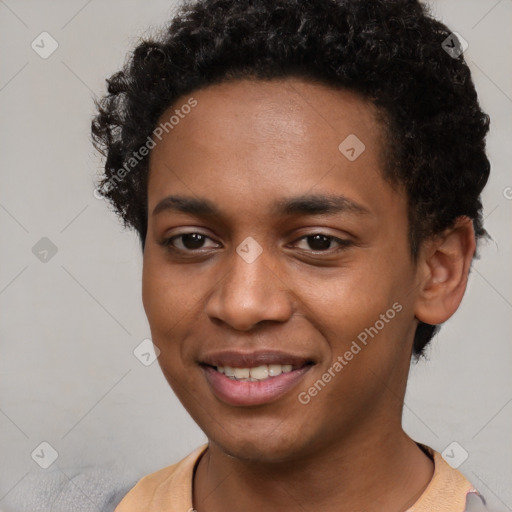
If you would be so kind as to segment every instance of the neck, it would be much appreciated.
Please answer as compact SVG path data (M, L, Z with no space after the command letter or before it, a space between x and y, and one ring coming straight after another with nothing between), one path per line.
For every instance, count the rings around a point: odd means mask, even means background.
M249 512L281 508L289 510L321 510L327 512L363 511L370 512L396 512L405 510L414 504L422 494L432 478L434 468L431 460L401 428L384 429L380 423L370 431L362 429L352 434L350 439L341 439L336 446L330 445L323 450L319 448L313 455L279 463L268 464L238 459L227 455L221 447L210 441L208 449L199 462L194 477L194 505L198 512L219 512L235 508Z

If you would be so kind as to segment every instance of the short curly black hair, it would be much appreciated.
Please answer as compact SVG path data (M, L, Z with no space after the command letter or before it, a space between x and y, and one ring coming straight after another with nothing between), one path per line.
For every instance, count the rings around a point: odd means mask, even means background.
M485 138L489 128L489 117L481 110L469 69L464 59L461 44L448 27L433 17L427 6L416 0L195 0L181 5L169 25L156 36L140 42L121 70L107 79L108 93L95 103L98 111L92 122L92 138L94 145L107 160L96 193L109 200L125 224L138 232L144 250L148 221L147 204L148 155L141 156L140 149L147 143L163 113L182 96L216 83L241 78L259 80L298 77L333 87L354 91L372 102L382 114L387 142L383 175L389 182L403 185L408 197L409 236L412 257L416 261L420 244L423 240L452 226L459 216L472 218L476 240L488 236L483 226L480 194L488 179L490 167L485 148ZM440 326L419 323L415 334L413 353L418 359Z

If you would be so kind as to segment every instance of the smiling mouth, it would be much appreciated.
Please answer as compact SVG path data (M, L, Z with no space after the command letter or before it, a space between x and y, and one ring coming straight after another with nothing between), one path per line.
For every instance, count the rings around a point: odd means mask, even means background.
M226 404L233 406L254 406L272 403L283 397L296 387L314 365L311 361L303 361L297 365L273 363L248 367L211 365L204 363L200 364L210 388L216 397Z
M282 364L265 364L252 367L243 367L219 366L205 365L214 369L225 376L234 381L249 382L257 382L266 381L279 376L302 368L314 364L309 361L302 365Z
M289 394L317 363L310 356L290 353L268 349L261 349L253 352L243 352L239 350L225 350L214 353L204 354L198 363L211 390L218 399L231 406L252 406L272 403Z

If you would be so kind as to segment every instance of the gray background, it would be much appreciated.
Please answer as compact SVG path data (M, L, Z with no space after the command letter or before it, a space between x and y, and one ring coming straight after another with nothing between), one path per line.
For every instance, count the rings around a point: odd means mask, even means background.
M105 92L104 79L122 66L127 51L173 13L173 1L82 0L64 1L0 0L0 34L2 57L0 64L1 185L0 196L1 261L0 268L0 508L5 511L23 510L22 502L30 493L73 492L86 504L79 510L98 510L101 500L80 476L104 472L103 484L126 485L138 477L175 462L206 440L169 389L156 362L146 368L132 353L139 343L150 335L141 300L141 254L135 233L125 231L104 202L93 197L93 179L101 164L90 143L89 128L93 112L92 95ZM459 468L485 495L495 511L512 511L512 342L512 283L510 218L512 205L511 142L512 85L511 52L512 0L443 0L431 2L435 13L470 44L465 53L484 109L493 119L487 147L493 170L483 197L487 228L494 240L484 245L471 273L468 292L460 308L434 341L429 361L413 366L406 401L403 425L413 438L442 451L455 440L457 458L466 450L469 456ZM60 46L48 59L42 59L30 46L43 30L49 32ZM46 470L38 466L30 454L45 440L58 452L58 459ZM42 263L31 249L45 236L56 246L58 252Z

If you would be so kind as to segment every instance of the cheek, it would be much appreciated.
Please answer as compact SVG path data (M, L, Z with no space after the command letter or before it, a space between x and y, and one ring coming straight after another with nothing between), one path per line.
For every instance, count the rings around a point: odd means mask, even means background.
M373 265L357 267L345 272L339 269L334 273L321 280L305 282L303 290L308 292L301 296L307 296L308 303L307 308L310 321L315 324L316 328L328 339L340 339L344 342L355 337L359 332L372 325L398 300L399 296L393 277L384 275Z
M182 265L180 269L175 265L171 265L166 259L154 250L149 249L144 258L142 277L142 299L145 311L150 327L153 342L160 350L159 362L164 373L168 379L173 375L187 381L188 375L183 373L185 369L194 366L193 351L193 345L186 342L190 334L198 326L197 319L200 315L200 308L203 307L205 291L211 289L202 277L198 276L192 265L188 266Z
M324 287L317 284L309 290L309 319L327 341L325 359L320 372L330 371L336 375L329 389L317 403L318 408L322 404L331 404L337 410L339 398L344 397L339 406L358 407L357 402L368 403L373 395L377 396L384 383L392 389L393 373L407 357L410 338L410 327L414 319L407 302L408 284L411 278L407 272L387 269L375 262L368 262L361 270L348 272L326 282ZM337 366L338 371L332 366L336 361L343 366Z
M172 266L167 263L150 249L144 255L142 278L142 301L151 329L156 332L170 329L191 310L191 303L197 300L190 285L190 279L180 279L181 273L172 270Z

